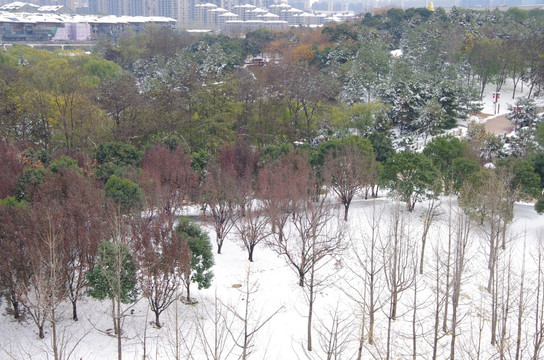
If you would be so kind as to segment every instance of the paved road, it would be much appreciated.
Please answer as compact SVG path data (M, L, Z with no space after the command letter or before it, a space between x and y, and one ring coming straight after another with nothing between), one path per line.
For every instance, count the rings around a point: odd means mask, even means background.
M502 132L510 133L514 128L511 122L507 119L505 115L501 115L488 120L484 124L487 131L493 133L491 134L498 135L504 133Z

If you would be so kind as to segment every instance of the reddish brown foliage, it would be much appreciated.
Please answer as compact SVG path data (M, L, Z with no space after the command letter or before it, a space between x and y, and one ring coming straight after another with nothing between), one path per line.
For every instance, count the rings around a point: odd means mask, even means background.
M258 188L259 198L263 201L267 215L281 243L283 237L283 230L288 218L296 209L300 200L308 196L309 189L313 187L313 176L311 167L306 156L292 152L285 155L261 169L258 179Z
M18 160L16 148L7 144L0 139L0 200L8 196L14 195L17 187L18 180L18 176L22 174L23 170L23 164Z
M139 266L140 283L143 295L148 299L151 309L155 314L155 325L161 328L160 315L175 299L176 292L185 276L190 273L190 250L186 242L174 229L175 216L163 210L148 218L142 217L136 218L132 226L135 241L136 256Z
M154 208L163 208L169 213L174 214L195 197L198 183L198 178L191 166L191 160L189 156L185 154L183 149L180 145L173 151L162 145L157 145L147 151L142 160L142 187L145 193L149 207Z

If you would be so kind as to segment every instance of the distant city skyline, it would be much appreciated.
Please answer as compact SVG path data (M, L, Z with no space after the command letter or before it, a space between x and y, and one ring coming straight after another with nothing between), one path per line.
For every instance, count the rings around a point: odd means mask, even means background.
M213 4L219 9L224 9L231 12L233 8L239 5L249 4L259 8L267 8L276 4L288 4L294 8L308 12L318 11L323 12L346 12L361 13L372 12L374 9L388 7L410 8L425 7L429 4L430 0L323 0L318 1L312 0L291 0L287 1L275 0L211 0L207 1L197 0L32 0L24 2L42 6L47 5L63 5L77 12L87 12L91 14L102 14L122 16L162 16L176 19L179 26L183 27L195 22L195 5ZM472 8L502 6L527 6L544 4L544 0L433 0L433 4L435 8L441 7L448 8L455 6ZM0 5L10 4L14 1L0 0Z

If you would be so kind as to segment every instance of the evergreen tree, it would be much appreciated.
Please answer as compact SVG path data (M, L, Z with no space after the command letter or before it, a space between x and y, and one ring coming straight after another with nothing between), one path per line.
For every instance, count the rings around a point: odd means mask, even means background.
M203 288L210 288L214 273L210 270L214 263L212 248L209 237L196 223L187 218L182 218L177 228L178 232L187 243L190 249L191 255L190 265L191 271L186 274L184 280L187 293L187 301L190 301L190 284L193 282L197 284L199 290Z

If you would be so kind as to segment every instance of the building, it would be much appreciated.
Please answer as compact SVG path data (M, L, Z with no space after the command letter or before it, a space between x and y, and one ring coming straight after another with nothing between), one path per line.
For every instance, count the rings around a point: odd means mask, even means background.
M155 24L161 26L173 28L176 24L176 19L164 17L119 17L111 15L107 16L76 16L69 14L39 13L22 13L0 12L0 36L3 41L48 41L52 40L67 41L80 41L93 40L105 35L116 37L128 30L137 33L143 30L149 24Z

